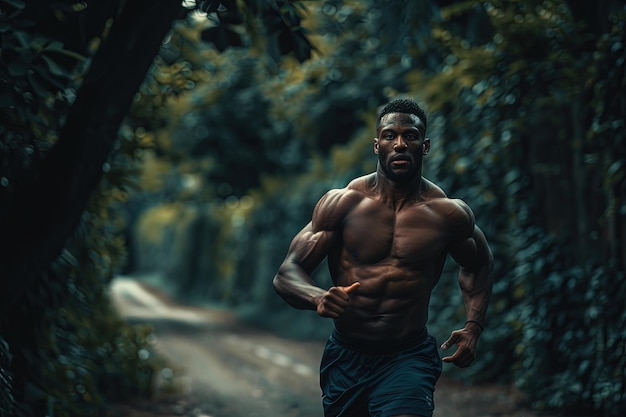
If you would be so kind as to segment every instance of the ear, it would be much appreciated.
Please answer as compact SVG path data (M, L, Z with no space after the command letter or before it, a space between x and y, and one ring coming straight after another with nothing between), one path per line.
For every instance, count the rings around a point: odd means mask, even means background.
M374 138L374 152L375 154L379 154L379 149L378 138Z
M423 153L424 155L428 154L428 153L430 149L430 140L429 138L425 138L423 145Z

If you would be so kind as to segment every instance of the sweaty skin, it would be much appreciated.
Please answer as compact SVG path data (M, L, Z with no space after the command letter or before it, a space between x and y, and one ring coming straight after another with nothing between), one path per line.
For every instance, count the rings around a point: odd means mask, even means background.
M492 257L484 235L475 224L473 213L463 201L448 198L440 188L421 176L422 158L429 150L430 142L424 135L424 127L417 116L401 113L392 113L384 116L374 142L374 152L380 156L376 172L353 180L346 188L331 190L318 201L311 220L294 238L274 280L276 291L294 308L315 310L320 316L332 318L338 331L352 338L367 341L390 341L402 339L418 333L426 326L431 293L440 278L446 257L450 254L460 266L459 281L465 305L466 320L483 323L491 290ZM462 367L469 366L474 359L476 342L482 330L477 324L468 322L464 328L454 331L442 345L443 350L457 344L456 353L443 359ZM317 287L310 273L327 257L334 286L327 290Z

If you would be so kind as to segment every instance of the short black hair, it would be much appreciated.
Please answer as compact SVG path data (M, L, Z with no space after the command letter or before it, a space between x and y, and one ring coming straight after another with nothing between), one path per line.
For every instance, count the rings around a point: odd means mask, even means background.
M427 117L423 109L419 106L415 100L407 98L399 98L391 101L383 107L378 116L376 123L376 131L378 131L380 127L382 118L387 114L394 113L403 113L415 115L421 120L424 126L424 133L425 135L427 124Z

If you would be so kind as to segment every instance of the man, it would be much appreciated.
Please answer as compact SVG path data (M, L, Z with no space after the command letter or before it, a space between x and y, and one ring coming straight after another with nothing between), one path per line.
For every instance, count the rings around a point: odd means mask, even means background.
M320 369L320 379L325 417L431 417L434 408L433 394L442 366L435 340L426 330L430 295L439 279L448 253L460 266L459 281L464 301L467 319L463 328L452 332L441 348L457 345L455 353L442 360L465 368L473 362L477 340L481 334L492 287L493 258L483 233L475 224L473 213L463 201L448 198L439 187L422 177L422 163L430 148L430 140L426 137L427 117L414 100L398 99L386 105L378 115L373 152L379 156L376 172L352 180L346 188L328 191L316 204L311 221L294 238L273 282L277 292L294 308L315 310L320 316L334 319L334 330L326 345ZM327 290L318 287L310 275L326 256L334 286Z

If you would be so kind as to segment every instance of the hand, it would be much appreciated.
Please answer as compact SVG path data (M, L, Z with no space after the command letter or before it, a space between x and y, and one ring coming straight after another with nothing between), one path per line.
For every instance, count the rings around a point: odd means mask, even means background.
M348 286L338 286L332 287L321 296L317 305L317 312L321 317L337 318L343 314L348 304L350 298L349 294L356 290L361 285L358 281Z
M478 326L474 325L470 327L466 323L466 327L452 332L450 337L440 346L444 350L455 344L457 345L457 350L453 355L442 358L443 362L449 362L453 363L457 366L463 368L470 366L475 358L475 349L478 337L479 337L482 331Z

